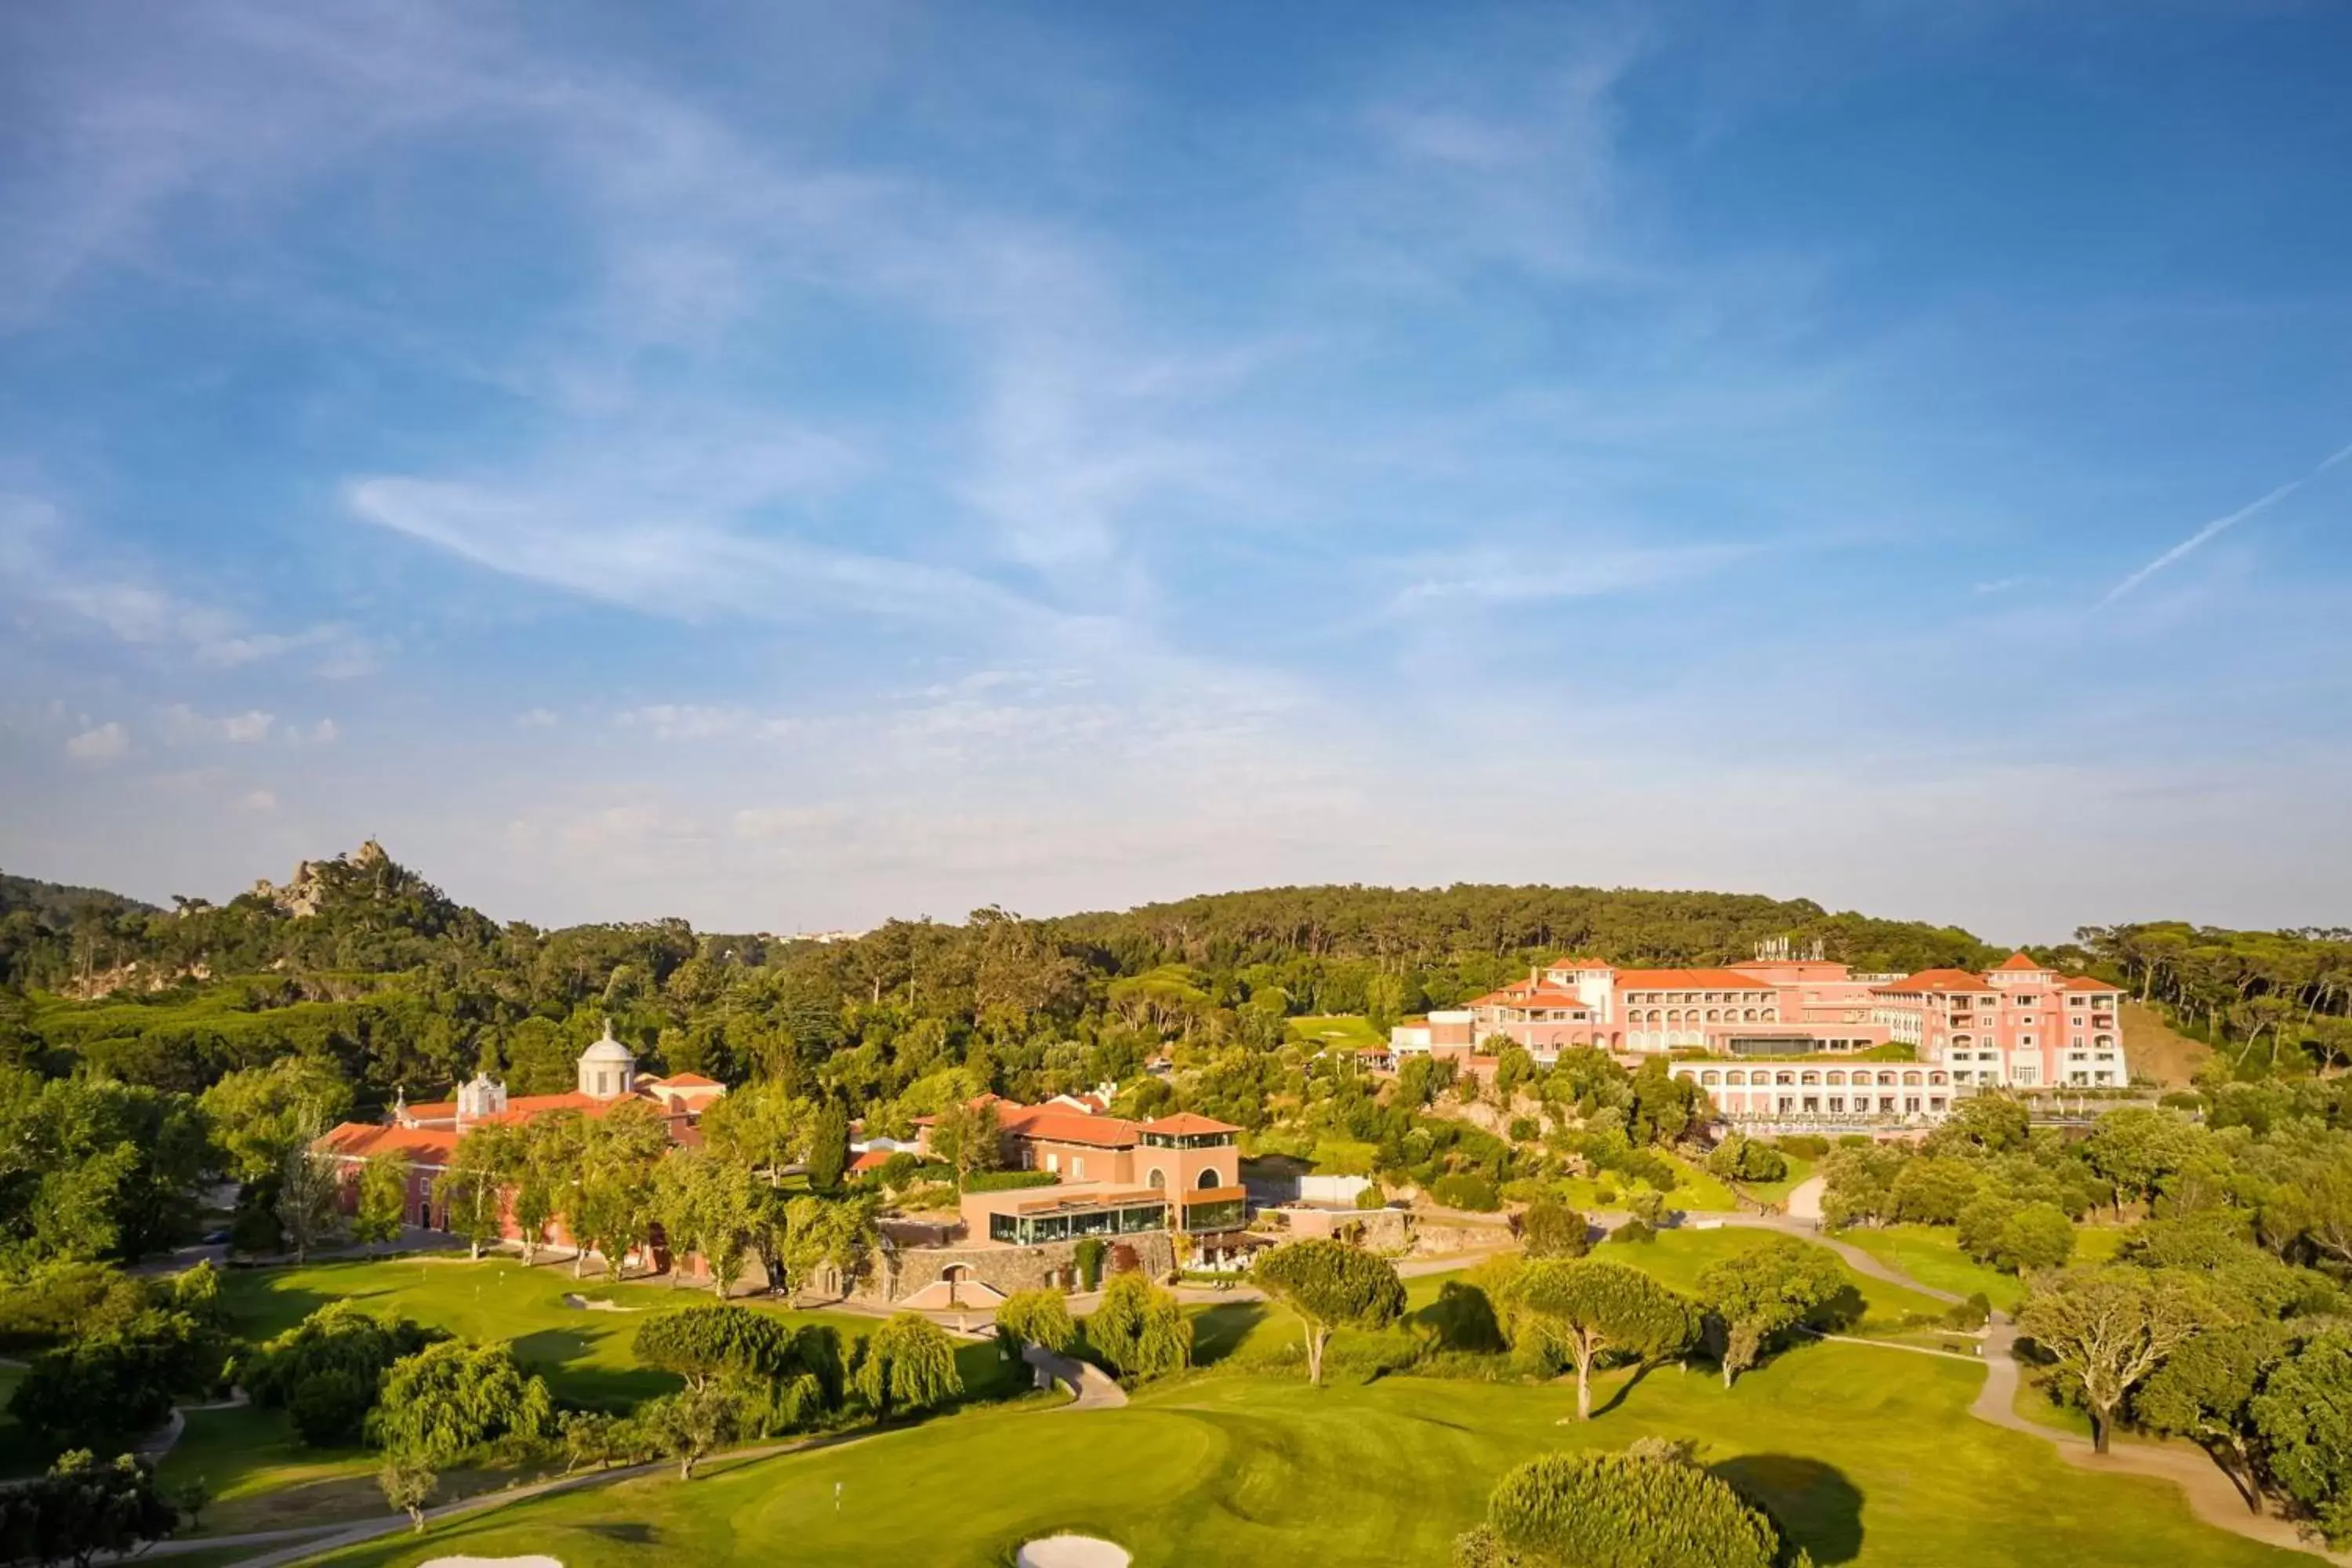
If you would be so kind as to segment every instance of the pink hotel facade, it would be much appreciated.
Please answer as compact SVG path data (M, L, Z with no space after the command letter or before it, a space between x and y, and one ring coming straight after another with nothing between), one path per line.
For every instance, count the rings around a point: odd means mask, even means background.
M2020 952L1984 974L1942 968L1906 976L1853 973L1845 964L1777 955L1715 969L1620 969L1598 960L1563 958L1460 1009L1436 1012L1394 1029L1391 1047L1401 1057L1421 1051L1469 1063L1499 1037L1514 1041L1547 1065L1564 1048L1592 1046L1625 1058L1675 1052L1675 1075L1697 1081L1726 1116L1854 1115L1935 1118L1948 1111L1954 1097L1986 1086L2120 1088L2129 1081L2120 1044L2119 988L2088 977L2063 975ZM1777 1058L1850 1056L1889 1042L1913 1046L1916 1063L1814 1064Z

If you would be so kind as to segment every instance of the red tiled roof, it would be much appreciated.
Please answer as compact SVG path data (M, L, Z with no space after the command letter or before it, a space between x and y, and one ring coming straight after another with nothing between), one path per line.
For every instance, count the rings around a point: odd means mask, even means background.
M1874 988L1874 994L1905 994L1932 992L1986 992L1993 989L1980 976L1955 968L1934 968L1916 973L1885 986Z
M456 1101L413 1103L404 1107L405 1114L415 1121L454 1121L457 1114L458 1107Z
M1140 1124L1142 1131L1174 1135L1185 1135L1237 1132L1242 1130L1238 1127L1190 1112L1180 1112Z
M1576 992L1538 984L1518 982L1475 999L1469 1006L1545 1006L1563 1008L1587 1009L1591 1005Z
M2090 976L2075 975L2065 977L2061 983L2063 989L2078 991L2120 994L2122 987L2116 984L2098 980Z
M691 1072L681 1072L666 1078L640 1080L665 1088L676 1089L723 1088L717 1080Z
M847 1167L848 1173L861 1174L880 1169L896 1151L869 1150L857 1155Z
M1136 1142L1136 1125L1124 1119L1093 1115L1071 1110L1023 1108L1028 1113L1016 1123L1009 1121L999 1123L1007 1131L1027 1139L1110 1149L1132 1147Z
M1749 975L1721 968L1669 968L1618 971L1614 980L1618 991L1722 989L1772 990L1772 986Z
M1614 967L1607 961L1602 959L1570 955L1559 957L1544 967L1550 969L1588 970L1605 970Z
M1995 972L2030 972L2043 971L2047 967L2022 952L2018 952L1997 966Z
M342 1122L315 1141L312 1147L320 1152L362 1159L378 1152L392 1151L415 1156L447 1157L460 1139L455 1131L415 1128L386 1124Z

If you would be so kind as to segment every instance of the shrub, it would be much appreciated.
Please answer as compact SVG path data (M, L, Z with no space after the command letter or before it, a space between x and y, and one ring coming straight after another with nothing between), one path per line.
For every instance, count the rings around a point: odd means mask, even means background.
M1490 1495L1486 1522L1456 1542L1455 1568L1531 1568L1539 1564L1574 1564L1578 1568L1774 1568L1783 1553L1780 1531L1768 1516L1744 1500L1733 1488L1665 1445L1644 1444L1627 1453L1549 1453L1507 1473Z
M1467 1173L1455 1173L1439 1178L1431 1187L1431 1197L1440 1206L1471 1212L1496 1212L1501 1207L1500 1194L1495 1183L1484 1176Z
M1509 1136L1516 1142L1532 1142L1540 1136L1541 1129L1538 1121L1531 1117L1520 1116L1511 1119L1508 1129Z
M1946 1314L1946 1321L1955 1328L1971 1331L1984 1328L1991 1317L1991 1306L1988 1298L1981 1292L1976 1292L1962 1302L1952 1306Z
M1781 1152L1765 1143L1735 1132L1710 1152L1706 1162L1706 1171L1723 1180L1744 1182L1771 1182L1780 1180L1788 1174L1788 1161Z
M1374 1211L1387 1208L1387 1198L1379 1182L1374 1181L1358 1193L1354 1200L1354 1206L1360 1211Z
M1553 1199L1542 1199L1532 1205L1520 1217L1520 1234L1525 1252L1531 1258L1584 1256L1590 1247L1589 1223L1583 1215Z
M1595 1188L1595 1201L1603 1207L1612 1206L1618 1202L1620 1195L1616 1188L1604 1183Z
M1109 1246L1099 1237L1087 1237L1078 1241L1074 1250L1074 1260L1082 1290L1090 1292L1098 1288L1102 1278L1103 1265Z
M1656 1230L1640 1218L1633 1218L1611 1232L1608 1240L1618 1243L1648 1244L1655 1242Z
M1669 1213L1664 1196L1660 1193L1644 1189L1633 1192L1628 1197L1628 1208L1635 1221L1654 1230L1664 1227L1667 1223Z
M1812 1134L1790 1134L1780 1137L1774 1142L1781 1152L1791 1157L1810 1161L1815 1161L1826 1156L1831 1147L1831 1141L1823 1136Z

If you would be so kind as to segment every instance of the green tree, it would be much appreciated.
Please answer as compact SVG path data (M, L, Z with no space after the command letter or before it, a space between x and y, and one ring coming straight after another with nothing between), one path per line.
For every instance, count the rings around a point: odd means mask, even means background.
M1393 1266L1384 1259L1340 1241L1312 1239L1286 1244L1258 1258L1251 1278L1272 1297L1289 1306L1302 1321L1310 1384L1320 1386L1325 1350L1333 1331L1342 1327L1374 1332L1386 1329L1403 1314L1406 1291Z
M285 1056L265 1066L230 1071L203 1093L199 1102L222 1152L227 1173L240 1182L263 1181L279 1171L289 1154L320 1129L334 1125L349 1114L352 1099L351 1088L341 1073L328 1064L301 1056Z
M419 1458L396 1453L387 1456L378 1472L379 1486L392 1510L408 1515L414 1532L422 1533L425 1526L425 1511L438 1486L439 1478L431 1466Z
M1556 1200L1544 1197L1530 1205L1521 1216L1520 1236L1525 1253L1529 1258L1580 1258L1590 1251L1590 1226L1585 1215Z
M2111 1184L2116 1214L2126 1199L2152 1200L2163 1178L2189 1162L2198 1145L2197 1130L2176 1112L2160 1108L2126 1107L2103 1115L2083 1144L2083 1153L2093 1170Z
M361 1441L384 1372L394 1363L445 1336L408 1320L373 1315L352 1300L331 1301L253 1351L240 1366L239 1381L258 1408L286 1408L299 1440L314 1447L351 1447Z
M717 1381L692 1385L677 1393L649 1401L639 1407L634 1420L655 1450L678 1461L680 1480L689 1480L699 1459L733 1435L743 1395L740 1390Z
M1735 1132L1716 1147L1707 1156L1705 1169L1722 1180L1747 1183L1766 1183L1782 1180L1788 1173L1788 1160L1780 1151L1768 1144Z
M334 1236L340 1225L339 1196L341 1182L336 1162L313 1151L303 1142L289 1152L280 1174L276 1215L285 1239L298 1264L305 1260L309 1250Z
M2116 1415L2134 1388L2156 1371L2173 1352L2197 1333L2208 1318L2210 1304L2205 1293L2177 1274L2121 1266L2050 1275L2035 1286L2019 1316L2020 1328L2055 1361L2062 1375L2080 1391L2093 1420L2095 1449L2106 1452Z
M1745 1501L1730 1485L1696 1466L1673 1447L1651 1440L1625 1453L1556 1453L1540 1456L1507 1473L1490 1496L1486 1522L1456 1543L1456 1568L1774 1568L1785 1561L1780 1533L1769 1517Z
M1729 1389L1739 1373L1753 1366L1771 1341L1801 1324L1846 1289L1844 1272L1833 1254L1794 1237L1782 1237L1711 1265L1697 1277L1698 1300L1722 1324L1725 1341L1721 1367L1725 1387Z
M2312 1511L2332 1543L2352 1539L2352 1330L2333 1324L2315 1333L2268 1372L2263 1390L2248 1405L2253 1426L2266 1452L2271 1473L2292 1498Z
M128 1454L102 1465L85 1448L62 1454L44 1477L13 1483L0 1498L0 1562L70 1563L85 1568L100 1559L132 1558L173 1531L179 1513L157 1489L152 1467Z
M795 1368L794 1336L790 1327L771 1313L742 1306L707 1304L649 1316L635 1333L635 1352L640 1362L683 1377L690 1388L699 1389L713 1381L734 1375L772 1382Z
M970 1177L1002 1167L1001 1130L993 1102L977 1104L957 1104L947 1108L933 1123L927 1142L930 1153L947 1163L954 1173L960 1194Z
M961 1394L963 1385L955 1360L955 1345L943 1330L916 1313L900 1313L891 1318L866 1338L854 1377L855 1390L878 1417L929 1408Z
M441 1469L457 1463L479 1446L502 1436L541 1438L554 1427L551 1400L541 1378L522 1373L508 1347L446 1340L397 1362L384 1373L380 1399L370 1423L374 1440L389 1452Z
M2263 1321L2210 1328L2180 1345L2146 1381L2131 1402L2139 1423L2158 1433L2191 1438L2206 1447L2233 1481L2252 1512L2262 1512L2260 1475L2256 1449L2261 1438L2252 1405L2270 1372L2288 1351L2289 1331L2277 1322Z
M1066 1352L1076 1340L1077 1331L1061 1291L1041 1289L1013 1292L999 1304L993 1315L993 1324L1000 1340L1009 1351L1017 1353L1021 1344L1034 1344L1053 1352Z
M1590 1373L1604 1354L1648 1363L1676 1353L1689 1344L1696 1330L1690 1303L1639 1270L1624 1265L1591 1260L1549 1259L1528 1264L1504 1286L1504 1306L1515 1346L1531 1341L1541 1353L1559 1353L1577 1369L1577 1418L1591 1419Z
M357 1182L357 1205L351 1226L352 1237L361 1242L387 1242L398 1239L404 1222L407 1205L409 1167L405 1155L388 1149L371 1155L362 1164Z
M467 1241L471 1259L478 1260L484 1248L503 1239L507 1194L521 1180L528 1150L520 1130L508 1124L486 1123L470 1128L458 1142L446 1169L434 1183L434 1195L446 1215L452 1231Z
M1154 1286L1140 1271L1131 1271L1113 1277L1104 1289L1097 1310L1086 1319L1086 1339L1122 1377L1145 1380L1179 1371L1192 1363L1192 1324L1173 1295Z
M813 1119L807 1159L808 1183L813 1191L828 1194L837 1192L849 1162L847 1110L836 1100L827 1100Z

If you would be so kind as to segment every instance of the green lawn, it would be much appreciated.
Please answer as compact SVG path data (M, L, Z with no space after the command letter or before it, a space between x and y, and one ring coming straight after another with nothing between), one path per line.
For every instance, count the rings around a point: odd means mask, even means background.
M571 1568L664 1563L826 1565L901 1562L999 1568L1022 1541L1065 1529L1106 1535L1129 1547L1139 1564L1314 1563L1326 1568L1442 1564L1500 1472L1531 1454L1586 1445L1615 1447L1649 1433L1697 1441L1703 1458L1767 1501L1820 1563L1935 1568L2161 1563L2193 1568L2283 1568L2304 1560L2200 1525L2168 1484L2074 1471L2037 1439L1976 1423L1963 1414L1981 1374L1970 1364L1857 1345L1816 1344L1785 1354L1726 1392L1713 1377L1668 1370L1604 1380L1601 1417L1587 1427L1560 1422L1573 1403L1568 1389L1402 1377L1308 1389L1299 1378L1217 1373L1145 1391L1125 1410L1076 1414L1010 1408L983 1409L838 1447L759 1462L683 1485L666 1476L533 1503L338 1555L336 1564L404 1568L438 1555L550 1553Z
M221 1288L236 1332L257 1342L291 1326L331 1300L348 1299L471 1339L510 1342L520 1359L544 1375L560 1401L619 1410L678 1386L678 1379L635 1363L633 1337L648 1312L710 1300L709 1294L656 1285L572 1279L568 1265L525 1268L513 1259L437 1258L327 1262L298 1268L228 1271ZM364 1515L383 1505L375 1486L376 1456L351 1451L320 1451L299 1445L283 1413L244 1408L192 1413L181 1441L162 1468L167 1481L203 1477L217 1500L204 1520L207 1535ZM1003 1362L992 1342L959 1343L958 1359L970 1401L990 1400L1026 1389L1025 1373ZM878 1319L765 1307L792 1321L831 1322L848 1342L873 1331ZM562 1298L572 1291L640 1310L595 1312L565 1307ZM504 1483L509 1477L484 1475L472 1485L453 1477L457 1491Z
M1288 1037L1318 1047L1336 1045L1354 1047L1380 1046L1386 1043L1386 1037L1373 1027L1363 1015L1334 1015L1330 1016L1304 1016L1288 1019L1286 1031Z
M1980 1292L1998 1309L2012 1312L2022 1301L2025 1288L2018 1277L2002 1273L1969 1258L1960 1250L1952 1227L1904 1225L1881 1227L1859 1226L1837 1232L1837 1239L1849 1243L1921 1283L1965 1297Z
M436 1258L330 1262L298 1268L228 1271L221 1289L238 1333L257 1342L290 1327L332 1299L353 1299L375 1311L391 1311L468 1339L509 1342L518 1357L543 1373L560 1400L618 1410L679 1386L677 1378L637 1364L630 1346L646 1312L711 1300L708 1294L654 1285L572 1279L568 1264L527 1268L503 1257L471 1264L462 1258ZM847 1338L863 1336L875 1321L840 1314L788 1313L794 1321L830 1321ZM572 1292L637 1310L625 1311L581 1310L564 1306L562 1297ZM982 1370L974 1356L965 1365L968 1377Z

